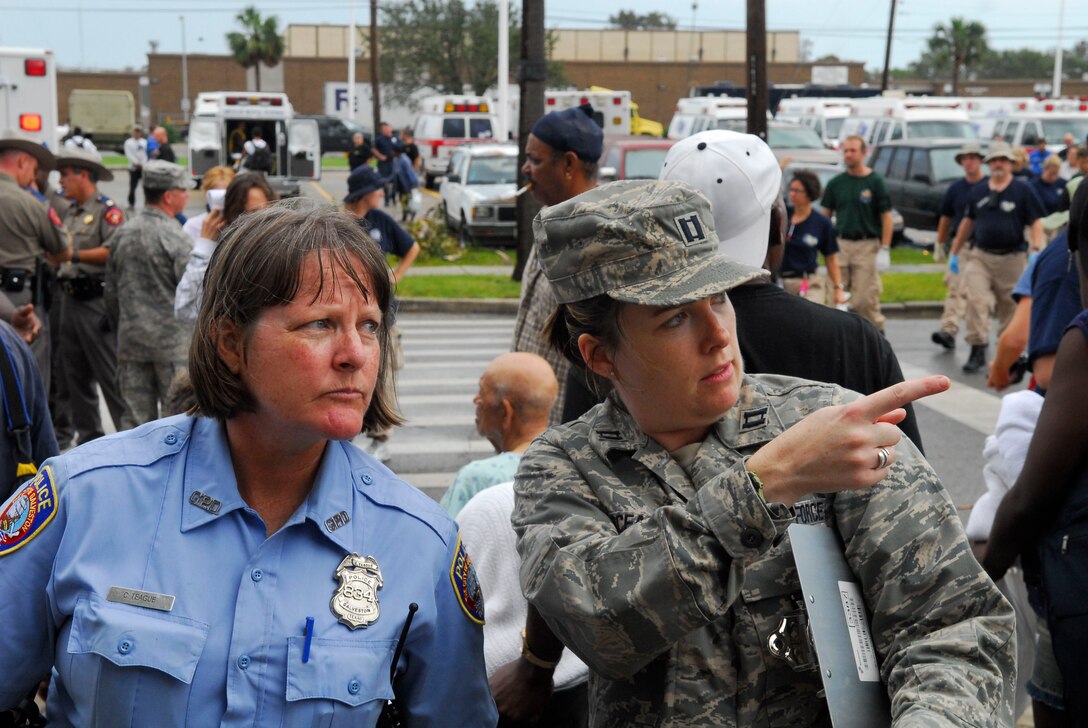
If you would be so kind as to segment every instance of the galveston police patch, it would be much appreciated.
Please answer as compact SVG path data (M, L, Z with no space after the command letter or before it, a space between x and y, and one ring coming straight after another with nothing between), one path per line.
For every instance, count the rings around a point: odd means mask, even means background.
M470 619L479 624L484 624L484 608L482 592L475 570L458 534L458 542L455 556L450 568L450 576L456 596L463 610Z
M46 467L39 472L36 477L17 490L0 508L0 558L17 550L30 541L53 519L57 511L58 495L50 468Z

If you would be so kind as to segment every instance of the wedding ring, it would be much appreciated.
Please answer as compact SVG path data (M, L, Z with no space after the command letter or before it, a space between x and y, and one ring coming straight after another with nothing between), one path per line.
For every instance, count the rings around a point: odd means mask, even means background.
M878 450L878 464L874 469L882 469L887 467L890 457L888 450L881 446Z

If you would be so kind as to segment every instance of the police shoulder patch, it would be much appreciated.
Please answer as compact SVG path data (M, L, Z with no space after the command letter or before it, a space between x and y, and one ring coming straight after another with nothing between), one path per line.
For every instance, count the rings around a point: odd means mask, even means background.
M111 207L104 213L104 218L107 223L115 227L120 225L123 221L123 213L118 207Z
M33 479L22 486L0 507L0 558L17 550L31 541L45 528L56 515L59 497L51 469L45 466Z
M484 624L484 607L482 591L475 570L458 533L458 542L456 552L450 570L450 577L458 602L469 619L479 624Z

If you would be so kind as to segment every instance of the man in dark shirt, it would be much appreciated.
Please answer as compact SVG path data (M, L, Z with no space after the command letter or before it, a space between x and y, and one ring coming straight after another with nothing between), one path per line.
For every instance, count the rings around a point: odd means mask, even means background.
M419 148L414 139L414 131L410 128L403 128L400 133L400 138L404 154L406 155L413 169L418 175L421 171L422 161Z
M965 177L950 184L942 200L937 232L937 243L946 255L966 210L967 197L970 191L987 180L982 171L982 153L978 142L966 142L954 159L963 168ZM955 348L960 319L965 316L966 302L962 285L962 276L949 270L944 279L947 291L940 323L940 329L932 334L931 340L949 350ZM965 259L966 253L961 253L961 262Z
M385 204L390 206L394 200L395 194L392 182L395 141L392 134L392 127L386 122L382 122L379 126L379 133L375 138L373 152L378 161L377 169L378 173L384 180Z
M360 166L365 165L374 155L371 146L366 142L365 137L361 132L356 132L353 136L353 147L348 153L348 160L349 170L353 170Z
M966 305L967 340L971 347L969 358L962 368L966 372L976 372L985 367L992 303L995 299L999 326L1003 330L1010 320L1015 309L1011 293L1026 264L1024 227L1031 227L1031 252L1038 252L1043 246L1042 205L1027 183L1014 179L1012 174L1013 152L1007 143L1000 142L993 144L985 160L991 170L988 184L976 186L968 195L965 216L958 229L949 260L950 270L954 273L961 271L959 254L966 241L973 238L970 256L963 265Z

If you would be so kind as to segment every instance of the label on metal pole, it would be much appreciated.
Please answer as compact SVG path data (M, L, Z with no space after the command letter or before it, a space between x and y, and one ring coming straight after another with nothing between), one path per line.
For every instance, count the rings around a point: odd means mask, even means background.
M878 661L871 636L869 616L858 581L847 563L836 533L829 527L791 524L788 531L800 580L821 677L833 726L837 728L881 728L891 725L890 705L885 686L880 680Z

